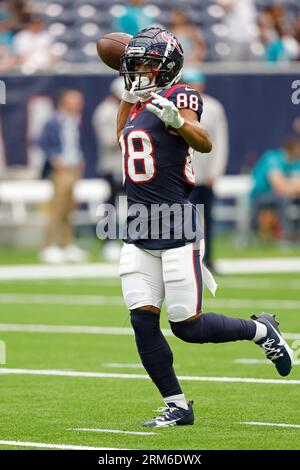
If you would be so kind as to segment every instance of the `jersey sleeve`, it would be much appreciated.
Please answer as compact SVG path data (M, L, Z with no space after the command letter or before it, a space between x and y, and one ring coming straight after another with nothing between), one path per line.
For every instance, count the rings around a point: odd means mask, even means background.
M202 99L198 91L187 85L182 85L174 90L168 97L169 100L173 102L178 109L182 109L187 108L193 110L197 114L199 122L200 121L203 109L203 104Z
M277 172L283 172L282 164L280 160L278 159L277 155L270 152L268 156L269 157L266 163L267 173L269 174Z

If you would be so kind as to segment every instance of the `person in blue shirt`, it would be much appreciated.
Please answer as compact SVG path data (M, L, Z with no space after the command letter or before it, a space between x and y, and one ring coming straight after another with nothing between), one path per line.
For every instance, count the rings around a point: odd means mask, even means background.
M87 254L73 243L73 229L71 221L71 215L75 205L73 191L76 183L82 175L84 170L84 159L81 130L81 121L84 104L84 97L78 90L72 89L62 90L59 96L57 109L53 116L45 124L37 143L44 152L45 160L44 177L49 176L53 184L53 196L51 201L48 221L45 234L44 247L40 255L42 261L48 263L60 263L65 261L76 262L84 261Z
M0 71L8 70L13 67L16 63L16 58L14 54L13 41L13 32L11 28L12 25L7 12L4 5L0 5Z
M149 26L155 21L155 16L152 16L151 10L145 10L144 0L129 0L124 6L124 11L122 15L116 19L115 24L116 30L124 32L133 36L137 34L140 30L145 28Z
M282 227L284 238L290 238L293 229L292 224L287 208L293 200L300 198L300 138L297 136L290 136L285 139L282 148L265 152L252 170L253 185L251 193L252 213L252 225L256 229L258 216L261 210L271 208L277 210Z

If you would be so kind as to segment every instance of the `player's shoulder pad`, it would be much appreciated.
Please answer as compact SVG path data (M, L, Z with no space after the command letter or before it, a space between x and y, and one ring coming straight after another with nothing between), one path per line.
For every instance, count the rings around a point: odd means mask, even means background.
M192 110L196 112L200 121L201 113L202 115L203 104L202 99L198 91L190 85L184 83L182 84L178 84L173 86L169 89L165 91L163 96L171 101L175 104L178 109L182 109L187 108Z

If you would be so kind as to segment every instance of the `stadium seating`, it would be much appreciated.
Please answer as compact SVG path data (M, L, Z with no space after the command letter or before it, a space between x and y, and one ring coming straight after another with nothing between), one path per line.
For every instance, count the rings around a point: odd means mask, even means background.
M66 61L90 61L98 61L97 55L85 51L86 42L84 38L91 24L98 26L100 30L90 35L90 42L94 42L96 38L114 29L114 23L121 10L120 9L127 0L119 0L115 3L108 0L53 0L53 2L47 2L45 17L48 28L53 34L53 25L58 23L66 25L68 29L72 28L72 32L77 41L72 42L61 40L55 36L55 43L65 44L66 48L60 48L62 59ZM228 31L223 23L224 11L216 0L186 0L184 4L186 13L191 22L201 28L208 47L207 61L215 61L225 59L230 51L226 42ZM159 22L168 26L169 14L172 9L181 7L179 0L145 0L145 5L157 7L157 17ZM285 7L296 15L300 13L300 0L285 0ZM274 2L270 0L256 0L258 11Z

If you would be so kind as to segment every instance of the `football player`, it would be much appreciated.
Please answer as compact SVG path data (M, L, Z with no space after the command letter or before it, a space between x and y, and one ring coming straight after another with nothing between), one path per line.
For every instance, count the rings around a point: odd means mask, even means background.
M192 240L184 230L180 233L180 225L187 225L183 217L170 218L168 211L152 212L151 207L159 205L181 208L191 207L188 197L194 181L191 165L192 149L208 154L212 148L209 135L201 125L202 101L199 93L187 84L179 84L183 62L183 53L181 45L173 34L158 27L151 27L140 32L129 42L121 59L120 73L124 76L125 87L117 118L118 137L123 155L123 165L128 205L127 229L120 261L120 274L125 302L131 313L131 321L135 334L137 349L144 367L159 391L165 404L160 415L145 423L146 427L165 427L179 425L190 425L194 423L193 402L186 399L173 368L173 354L160 329L160 309L165 298L170 327L175 336L186 342L197 343L217 343L242 340L253 341L260 346L282 376L288 375L292 366L292 351L281 336L275 316L263 313L249 320L228 317L214 313L202 313L202 298L203 280L211 290L215 289L213 278L203 264L204 242L199 233ZM159 229L153 233L151 223L157 217ZM138 207L140 231L136 230L136 207ZM169 237L165 237L163 227L169 227ZM188 222L194 225L196 211ZM142 204L146 212L140 209ZM175 235L181 233L181 238Z

